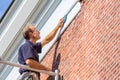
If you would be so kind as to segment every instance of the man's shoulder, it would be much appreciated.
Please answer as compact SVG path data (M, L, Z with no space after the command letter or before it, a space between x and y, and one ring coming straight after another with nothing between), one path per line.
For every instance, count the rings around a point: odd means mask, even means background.
M24 43L19 47L21 48L30 47L30 44L26 42Z

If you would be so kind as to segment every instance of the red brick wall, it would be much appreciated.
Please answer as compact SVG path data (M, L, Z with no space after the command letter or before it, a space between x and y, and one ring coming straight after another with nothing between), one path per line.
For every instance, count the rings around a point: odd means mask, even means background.
M57 54L56 55L54 54L55 46L50 50L48 54L44 59L42 63L43 64L50 67L51 69L53 62L53 57L55 56L57 65L60 71L60 75L62 76L63 80L120 80L120 0L84 0L84 3L80 12L69 26L62 36L59 46L57 50ZM44 80L45 79L47 75L42 75L42 80Z

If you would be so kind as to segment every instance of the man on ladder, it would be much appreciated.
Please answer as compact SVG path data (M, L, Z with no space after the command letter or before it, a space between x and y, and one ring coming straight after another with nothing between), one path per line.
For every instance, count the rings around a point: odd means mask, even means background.
M62 19L61 18L58 24L53 30L53 31L46 36L45 39L44 38L41 42L37 42L36 44L36 41L40 39L40 33L36 28L36 27L32 25L28 25L24 27L23 31L23 35L26 40L26 42L22 45L21 46L19 49L18 54L18 62L23 65L29 66L29 67L41 70L48 70L48 71L52 70L39 63L39 58L38 53L42 53L41 52L42 47L51 41L55 36L57 32L63 25L64 20ZM19 76L18 80L40 80L40 73L31 71L29 70L24 69L20 68L19 71L21 75Z

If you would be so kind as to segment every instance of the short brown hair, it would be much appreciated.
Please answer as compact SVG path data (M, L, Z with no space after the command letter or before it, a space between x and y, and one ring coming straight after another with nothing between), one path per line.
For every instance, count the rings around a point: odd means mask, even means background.
M29 27L33 25L31 24L29 24L27 25L23 28L22 34L23 32L23 37L27 40L29 40L30 36L29 37L29 32L33 32L31 28Z

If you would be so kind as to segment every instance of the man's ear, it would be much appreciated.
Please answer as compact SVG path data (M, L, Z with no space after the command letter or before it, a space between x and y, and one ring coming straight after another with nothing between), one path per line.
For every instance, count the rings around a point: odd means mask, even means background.
M33 33L31 32L29 32L29 37L33 36Z
M33 33L32 34L31 32L31 35L34 39L37 35Z

